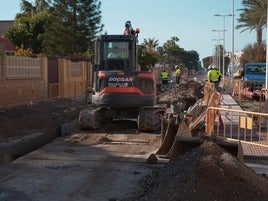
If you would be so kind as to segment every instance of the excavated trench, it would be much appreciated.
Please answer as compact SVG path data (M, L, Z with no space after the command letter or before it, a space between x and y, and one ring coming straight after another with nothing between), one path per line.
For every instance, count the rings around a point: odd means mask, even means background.
M34 133L21 137L16 137L10 138L6 140L0 144L0 164L4 164L9 162L30 152L35 150L40 147L48 143L49 143L58 137L59 137L60 131L60 127L52 129L48 132L38 132Z
M78 100L62 99L64 100L53 100L45 101L29 105L19 106L7 109L0 110L0 164L7 163L36 149L52 141L58 137L67 135L71 133L79 130L77 120L78 115L81 109L85 107L84 101L80 99ZM159 94L158 99L159 103L163 103L167 104L168 108L175 107L171 110L179 110L175 112L181 112L185 110L190 106L198 99L203 98L202 90L203 86L199 83L191 80L190 82L177 85L165 92ZM126 123L129 125L125 128L126 124L121 128L116 128L117 131L124 130L123 132L128 133L128 129L137 132L136 128L134 128L132 123ZM101 128L99 132L105 131L112 132L110 128Z
M36 149L52 141L58 137L68 134L76 129L75 122L80 110L84 105L82 99L59 99L55 100L48 100L32 104L16 106L9 108L4 108L0 110L0 164L7 163Z

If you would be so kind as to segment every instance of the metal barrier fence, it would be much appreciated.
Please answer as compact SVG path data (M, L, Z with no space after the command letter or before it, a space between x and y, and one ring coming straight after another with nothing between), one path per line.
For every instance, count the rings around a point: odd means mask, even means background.
M230 109L222 108L220 107L221 97L220 93L215 92L214 85L211 83L207 83L204 87L204 96L203 105L206 106L204 113L200 113L194 122L189 125L192 127L202 120L206 122L205 134L212 136L218 136L231 139L245 142L260 146L268 147L268 113L263 113L251 111L247 111ZM240 90L241 81L236 81L234 85ZM263 89L261 91L263 94L267 92L267 90ZM260 105L264 106L263 100L260 100ZM244 94L240 94L241 96Z
M39 101L55 98L66 98L85 97L85 90L88 85L88 82L82 81L80 82L68 82L64 84L55 83L51 84L47 83L47 84L38 83L29 85L20 85L4 86L0 86L0 108L18 105L27 104Z
M216 114L216 117L213 122L207 122L207 129L210 136L215 135L213 136L218 136L235 140L238 140L246 142L254 143L254 145L264 146L268 148L268 113L262 113L254 112L239 110L228 109L215 107L209 107L206 113L206 117L211 117L212 114Z
M204 86L204 105L208 105L210 98L215 91L215 85L214 83L206 82Z
M263 97L259 100L260 102L260 111L268 112L266 111L268 108L264 109L265 105L265 103L264 98L265 100L267 96L268 98L267 94L268 96L268 89L262 88L260 92L261 93L261 97Z
M242 90L242 87L241 80L233 80L234 83L233 86L232 96L238 96L239 97L239 101L241 101L241 97L242 93L241 94Z

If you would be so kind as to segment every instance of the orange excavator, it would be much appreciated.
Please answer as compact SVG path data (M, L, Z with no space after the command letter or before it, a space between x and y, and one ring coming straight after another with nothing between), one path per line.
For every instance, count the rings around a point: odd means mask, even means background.
M137 46L139 29L133 30L130 20L125 23L125 29L122 35L102 35L97 38L94 43L92 65L92 86L90 91L91 103L88 108L82 110L79 115L79 123L81 128L88 129L95 129L99 128L107 121L114 119L135 119L137 122L138 129L142 131L149 131L160 130L162 118L166 108L160 105L156 105L156 82L153 72L141 71L137 59Z

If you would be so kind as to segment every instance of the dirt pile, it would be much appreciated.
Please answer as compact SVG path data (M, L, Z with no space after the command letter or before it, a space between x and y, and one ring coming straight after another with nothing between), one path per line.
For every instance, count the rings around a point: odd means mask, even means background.
M181 103L180 106L182 111L187 110L190 106L194 105L195 102L200 99L203 98L203 90L204 86L199 82L195 81L188 81L188 82L177 84L168 90L158 95L158 99L159 103L164 103L168 105L176 105L180 103Z
M165 101L170 100L173 98L179 98L177 99L184 98L192 98L199 99L203 97L203 90L204 86L199 82L195 81L188 81L188 82L177 84L168 90L160 94L159 95L159 101Z
M180 98L181 97L193 97L197 99L203 98L203 90L204 86L200 82L192 80L184 83L180 83L179 85L176 85L174 90L175 90L176 97Z
M133 198L124 199L129 201L133 200L162 201L181 200L221 200L244 201L261 201L267 200L268 194L268 180L266 175L259 175L239 161L212 141L206 141L200 146L170 162L163 168L152 175L146 177L141 182L144 192Z

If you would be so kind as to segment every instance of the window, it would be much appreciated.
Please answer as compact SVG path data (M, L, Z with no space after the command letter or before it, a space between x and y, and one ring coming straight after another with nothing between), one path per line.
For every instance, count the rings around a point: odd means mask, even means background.
M130 45L126 42L105 42L104 45L104 58L109 59L128 59L129 55L128 46Z
M246 73L249 74L265 74L266 72L266 67L265 66L261 66L255 65L257 66L248 66L246 70Z

